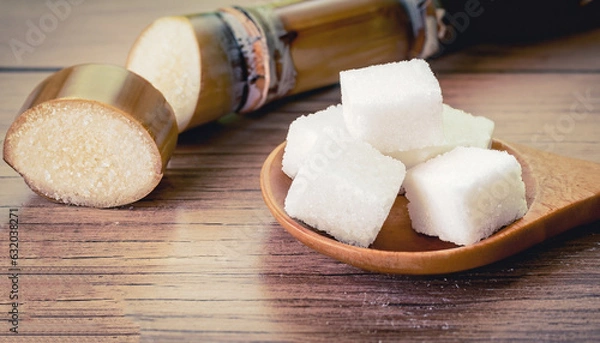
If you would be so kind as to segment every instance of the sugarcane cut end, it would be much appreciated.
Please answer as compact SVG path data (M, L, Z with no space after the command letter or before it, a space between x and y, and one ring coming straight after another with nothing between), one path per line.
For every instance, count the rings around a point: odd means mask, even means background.
M182 131L187 128L194 114L200 90L200 52L194 29L187 18L182 16L170 16L157 19L142 32L133 45L129 53L126 64L126 68L138 74L147 80L162 93L173 108L179 127Z
M176 144L177 128L172 110L158 91L140 77L120 67L97 65L83 65L64 69L50 76L35 88L7 132L3 149L4 160L23 177L28 186L35 192L54 201L74 205L104 208L125 205L136 201L148 195L159 183Z

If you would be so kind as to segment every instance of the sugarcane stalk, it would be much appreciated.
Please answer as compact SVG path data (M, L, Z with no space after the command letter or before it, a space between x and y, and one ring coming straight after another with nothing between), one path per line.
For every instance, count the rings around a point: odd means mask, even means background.
M163 92L174 108L180 132L213 120L231 112L251 112L276 99L336 83L340 71L415 57L419 55L424 45L426 27L422 24L427 2L410 0L315 0L303 1L293 0L252 7L227 7L214 12L160 18L144 30L131 49L125 66L147 79ZM165 66L167 71L171 75L165 76Z

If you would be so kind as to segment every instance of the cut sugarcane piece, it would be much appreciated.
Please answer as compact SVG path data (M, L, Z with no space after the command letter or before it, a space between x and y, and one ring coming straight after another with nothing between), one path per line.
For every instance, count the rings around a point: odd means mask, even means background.
M195 16L176 16L159 18L143 31L131 49L126 64L127 68L145 78L164 94L167 100L173 107L180 131L218 118L234 109L240 100L242 89L236 89L237 77L242 77L242 70L235 70L233 66L241 64L239 55L232 53L236 50L235 41L230 32L226 30L224 22L214 14L202 14ZM204 117L193 116L197 112L202 113Z
M131 203L140 199L152 191L160 181L177 139L177 125L171 108L159 91L139 76L123 68L115 66L88 64L68 68L55 73L39 84L26 101L21 113L8 130L4 144L4 159L21 175L32 190L46 197L62 203L95 207L112 207Z
M135 47L129 56L127 68L142 76L159 89L173 108L178 121L178 127L182 128L187 126L195 109L200 87L200 51L195 34L191 27L187 18L183 17L166 17L157 20L144 31L135 43Z

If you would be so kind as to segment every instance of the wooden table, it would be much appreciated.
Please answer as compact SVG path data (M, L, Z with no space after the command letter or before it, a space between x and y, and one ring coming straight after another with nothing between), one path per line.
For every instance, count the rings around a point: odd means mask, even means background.
M474 270L449 275L421 277L369 273L324 257L294 240L271 216L262 199L259 184L260 167L270 151L285 139L287 127L297 116L316 111L341 101L339 88L334 86L278 102L259 113L197 128L183 135L163 181L149 197L129 206L106 210L65 206L49 202L32 193L19 176L2 161L0 175L0 342L88 342L313 341L532 341L600 342L600 222L577 228L509 259ZM497 138L600 163L600 28L584 32L527 44L479 45L430 61L440 81L446 103L495 120ZM221 5L218 1L73 1L53 25L51 8L43 1L2 0L0 15L0 132L2 138L28 93L54 69L78 63L101 62L123 65L130 44L145 26L159 16L212 10ZM18 294L19 309L18 336L10 331L11 292L14 280L9 253L9 218L12 212L19 217ZM11 39L25 42L31 26L45 25L46 32L18 57L9 47ZM259 1L240 0L236 4L251 4Z

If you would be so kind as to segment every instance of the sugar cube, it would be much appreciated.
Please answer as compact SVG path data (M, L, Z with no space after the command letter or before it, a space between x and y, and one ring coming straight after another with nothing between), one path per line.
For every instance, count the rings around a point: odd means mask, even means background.
M443 124L445 139L443 144L424 147L423 148L391 152L386 154L403 162L408 169L431 158L449 151L458 146L468 146L484 148L489 148L491 144L492 136L495 124L492 120L481 116L474 116L461 110L453 108L449 105L443 104Z
M390 211L406 172L404 165L391 157L385 156L368 144L358 140L349 140L333 149L312 154L308 161L301 166L296 176L293 180L284 204L286 212L292 217L300 220L314 228L326 232L341 242L362 247L368 247L375 239ZM326 146L321 142L317 142L317 146ZM322 137L318 140L327 140L327 137Z
M350 139L343 118L341 105L336 105L308 115L304 115L299 117L291 123L287 134L286 143L282 164L282 169L284 173L293 179L296 175L300 167L311 153L320 137L328 137L330 141L324 140L320 140L326 144L337 143L341 140Z
M416 166L408 171L403 185L406 191L406 196L409 201L408 208L413 227L417 232L438 237L442 240L452 242L458 245L471 245L489 236L502 227L522 217L527 211L524 185L521 167L516 158L507 152L473 147L457 147L451 151Z
M344 71L340 72L340 81L344 120L351 135L356 138L365 141L384 153L420 148L426 146L442 144L444 139L442 112L442 95L439 83L426 61L419 59L397 62Z

